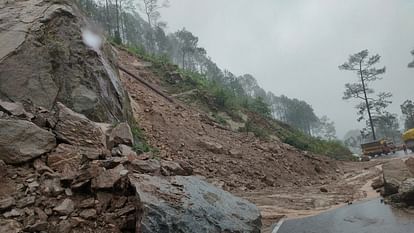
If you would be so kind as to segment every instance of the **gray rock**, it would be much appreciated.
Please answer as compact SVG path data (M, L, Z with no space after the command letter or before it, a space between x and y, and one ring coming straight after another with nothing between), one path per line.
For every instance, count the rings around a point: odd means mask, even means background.
M9 164L16 164L25 162L33 159L52 150L56 146L56 142L54 134L46 130L40 128L31 122L20 120L8 120L0 119L0 159Z
M89 147L102 148L106 146L106 139L104 134L100 127L92 121L83 115L77 113L68 108L61 103L57 103L58 111L58 121L54 129L54 131L59 139L72 145Z
M137 153L129 146L121 144L116 147L112 149L112 155L115 156L119 156L124 157L128 156L137 157Z
M208 150L214 153L219 154L224 154L225 152L225 151L222 145L216 142L210 141L209 139L203 138L199 140L199 145Z
M372 188L376 190L377 189L382 188L384 186L384 182L383 178L380 177L374 180L373 181L371 185Z
M57 212L58 214L63 215L67 215L71 214L74 210L75 209L75 205L73 201L71 199L67 198L68 199L64 199L62 203L55 207L53 210Z
M101 172L98 176L93 179L92 180L91 187L95 189L108 189L113 188L116 183L124 176L127 174L123 172L125 171L127 172L123 165L119 165L113 169L105 170Z
M134 142L134 141L130 126L129 127L128 123L123 122L116 125L112 130L109 136L108 143L108 148L112 148L120 144L123 144L128 146L132 146Z
M60 178L54 178L52 179L47 179L43 181L41 188L42 193L45 194L52 196L56 196L64 192L64 190L61 185L60 180Z
M22 216L23 214L20 210L16 209L12 209L12 210L3 214L4 217L7 218L12 218Z
M130 167L134 172L141 173L159 173L160 171L161 166L160 161L159 161L155 159L144 160L140 160L136 159L138 160L133 160L130 165Z
M195 177L188 176L184 177L179 176L175 177L159 177L142 174L130 174L129 178L132 185L135 189L144 209L141 221L141 232L187 232L208 233L221 232L260 232L261 226L261 218L260 213L256 206L240 198L236 197L205 182Z
M77 207L82 208L92 208L95 204L95 199L93 198L89 198L84 200L79 204L79 206Z
M185 176L183 175L188 175L186 171L183 169L179 163L172 161L161 160L161 173L166 176L171 176L180 175Z
M95 121L107 122L126 121L131 115L131 109L128 97L120 84L119 75L114 65L111 46L105 42L98 48L94 49L83 43L82 31L89 23L86 18L81 16L80 12L72 1L27 0L29 1L10 1L1 8L0 21L2 25L2 31L0 35L0 98L17 102L29 99L37 106L41 106L51 110L57 101L63 102L69 107Z
M95 209L85 209L80 212L79 216L85 219L96 219L97 215L97 213Z
M408 204L413 205L414 205L414 178L408 178L401 183L399 190L399 196L401 200L402 201Z
M25 117L29 118L33 117L32 115L27 113L24 108L22 104L18 102L16 103L0 100L0 110L14 116L21 117Z
M23 208L34 204L36 200L36 197L34 196L27 196L23 198L19 200L18 199L17 206L19 208Z
M4 211L9 209L15 205L15 203L16 203L14 198L12 197L7 197L0 200L0 211Z
M9 233L20 233L22 229L22 225L18 222L14 220L8 220L0 219L0 232Z
M384 189L384 195L388 196L389 195L395 194L399 192L399 189L403 181L407 179L412 177L412 175L406 165L402 160L398 159L396 160L392 160L382 166L383 171Z
M32 225L28 226L23 230L26 232L40 232L47 231L49 226L49 223L45 221L41 221L36 223L35 223Z

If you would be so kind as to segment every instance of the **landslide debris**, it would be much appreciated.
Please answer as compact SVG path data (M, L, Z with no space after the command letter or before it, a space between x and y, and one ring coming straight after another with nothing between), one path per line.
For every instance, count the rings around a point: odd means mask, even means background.
M82 138L84 129L96 129L100 124L89 120L84 116L70 110L61 103L56 103L59 107L56 112L43 111L44 115L56 116L56 121L63 125L82 125L83 129L73 128L70 135L74 138L78 134L78 140L60 140L61 127L45 127L40 129L55 137L53 141L58 143L55 149L48 144L38 144L39 154L23 162L21 156L11 157L4 161L0 159L0 168L2 179L0 179L0 232L112 232L216 232L261 232L261 214L255 205L209 184L197 177L193 176L191 168L185 163L156 159L135 154L130 146L121 143L133 143L131 137L132 133L126 121L115 126L106 126L107 130L101 130L99 135L110 140L117 139L110 144L112 148L106 146L99 137ZM15 120L26 122L7 128L12 131L31 123L25 120ZM23 137L15 138L16 148L27 139L23 130ZM6 132L0 130L0 140L8 136ZM18 117L7 114L7 118L13 119ZM110 149L121 152L123 153L111 153ZM26 128L29 137L31 128ZM63 109L66 114L59 114ZM125 154L126 150L132 153ZM0 144L0 149L5 145Z
M193 167L194 173L205 177L211 182L221 188L234 192L259 190L270 187L276 188L294 186L299 187L334 182L338 177L338 169L337 162L331 159L299 150L282 142L277 138L261 139L250 133L233 131L214 122L208 114L176 99L174 103L140 84L136 79L125 73L121 73L121 80L130 95L134 115L142 128L149 144L160 151L151 152L155 156L167 160L184 161ZM118 53L120 65L136 76L144 80L160 90L165 90L163 83L169 80L169 72L165 77L155 72L149 63L120 47Z

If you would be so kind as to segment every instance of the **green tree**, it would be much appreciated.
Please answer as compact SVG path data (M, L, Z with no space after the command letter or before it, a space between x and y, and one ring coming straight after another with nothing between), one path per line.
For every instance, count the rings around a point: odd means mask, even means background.
M405 129L407 129L414 128L414 102L410 100L406 100L400 107L403 115L405 119Z
M394 142L399 139L400 134L398 118L397 114L392 114L388 112L385 112L385 113L381 115L375 116L373 120L376 126L376 131L379 137L384 138L389 138L393 140Z
M352 71L358 75L358 82L345 84L345 90L343 98L345 100L353 98L364 101L356 106L359 116L358 121L362 121L367 113L368 117L369 126L371 130L373 140L376 140L375 128L372 116L372 110L387 103L387 98L391 97L391 93L380 93L377 99L370 97L374 92L374 90L368 86L373 82L382 78L378 76L385 73L386 67L378 68L374 67L380 60L381 56L377 54L370 56L368 50L362 50L362 51L352 55L349 57L347 62L339 66L340 70Z
M336 131L334 122L330 120L327 116L322 116L317 123L317 125L314 130L315 134L327 140L335 140L336 138Z

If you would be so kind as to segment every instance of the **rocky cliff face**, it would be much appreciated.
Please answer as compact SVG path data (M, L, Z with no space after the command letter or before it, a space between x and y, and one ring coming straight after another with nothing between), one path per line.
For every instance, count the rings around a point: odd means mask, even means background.
M0 2L0 26L3 30L0 34L0 99L14 102L19 101L43 107L50 110L59 101L75 111L84 114L92 120L102 122L125 121L130 117L130 106L128 98L119 81L118 73L115 67L112 47L101 37L92 30L93 26L83 17L75 6L65 1L31 0L27 1L9 0Z

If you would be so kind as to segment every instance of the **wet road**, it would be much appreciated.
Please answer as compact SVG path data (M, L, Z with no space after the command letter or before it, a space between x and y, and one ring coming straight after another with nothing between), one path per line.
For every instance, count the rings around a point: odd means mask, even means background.
M405 211L396 209L382 203L379 198L372 200L353 204L334 210L326 212L316 216L300 219L287 220L281 225L277 233L409 233L414 232L414 213L409 213Z
M405 151L398 151L394 154L390 153L391 154L376 157L375 159L383 159L398 158L402 158L409 157L414 155L414 153L409 150L408 150L406 155L404 152Z

